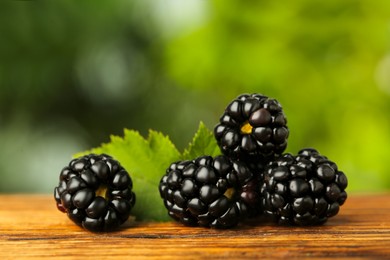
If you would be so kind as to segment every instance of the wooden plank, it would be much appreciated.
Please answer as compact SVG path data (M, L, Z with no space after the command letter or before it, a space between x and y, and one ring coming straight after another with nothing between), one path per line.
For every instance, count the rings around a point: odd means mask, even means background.
M65 215L56 209L54 199L49 195L0 195L0 259L47 258L72 259L76 258L103 259L115 257L124 258L194 259L205 258L228 258L232 259L249 258L253 259L298 257L303 258L353 258L390 259L390 193L380 195L352 195L342 207L340 213L322 226L308 227L286 227L263 221L259 219L230 230L221 230L185 227L180 224L172 222L162 223L148 223L130 222L121 230L113 233L97 234L85 231L72 223Z

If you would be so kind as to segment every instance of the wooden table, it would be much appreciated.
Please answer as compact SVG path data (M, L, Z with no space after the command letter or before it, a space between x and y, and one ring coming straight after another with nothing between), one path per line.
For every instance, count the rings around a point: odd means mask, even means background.
M114 233L96 234L85 231L72 223L67 216L56 209L54 200L51 195L0 195L0 259L31 258L58 258L79 259L86 258L102 259L116 257L129 259L140 258L176 259L223 258L233 259L246 258L255 259L292 258L351 258L390 259L390 193L379 195L351 195L341 209L340 213L322 226L310 227L285 227L277 226L272 223L250 223L231 230L218 230L203 228L190 228L174 222L160 223L133 223L122 230Z

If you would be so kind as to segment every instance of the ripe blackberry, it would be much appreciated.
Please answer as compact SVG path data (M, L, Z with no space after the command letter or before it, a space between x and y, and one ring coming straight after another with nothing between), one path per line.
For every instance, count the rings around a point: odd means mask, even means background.
M110 231L118 227L128 219L131 210L135 203L135 195L132 191L132 181L128 173L119 163L111 157L105 154L99 155L91 154L73 160L65 167L62 170L59 177L59 184L54 190L54 196L58 209L67 214L72 221L88 230L97 232L102 231Z
M221 155L214 158L207 156L199 157L191 161L181 161L172 163L161 180L159 186L159 190L165 206L168 210L168 214L174 219L186 225L193 226L201 226L217 228L228 228L237 225L239 221L245 218L256 214L257 206L260 202L258 181L250 170L244 163L236 161L232 161L226 156Z
M281 106L278 101L259 94L253 94L251 95L245 94L239 96L228 105L220 119L214 130L214 134L218 144L225 155L242 160L265 158L273 158L274 155L281 155L286 148L289 131L287 125L287 121Z
M274 161L270 162L264 173L264 182L262 188L262 206L265 213L274 217L280 224L303 225L310 225L323 224L328 218L337 214L340 206L344 203L347 198L347 194L345 190L347 186L347 176L341 171L339 171L337 165L326 157L321 155L314 149L302 149L296 157L290 154L285 154Z

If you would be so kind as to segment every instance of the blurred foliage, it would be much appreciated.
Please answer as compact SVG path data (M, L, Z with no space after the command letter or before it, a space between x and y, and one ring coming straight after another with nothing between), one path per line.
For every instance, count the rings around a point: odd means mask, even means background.
M304 147L314 147L334 161L345 171L350 181L349 191L369 191L390 189L390 166L385 162L390 156L390 2L386 0L370 1L366 0L324 1L299 0L289 2L269 1L174 0L162 1L143 0L81 1L62 0L50 1L0 1L0 143L2 147L0 151L0 192L51 192L57 181L59 172L76 152L107 142L110 134L122 135L123 128L137 129L145 136L149 129L155 129L169 135L180 150L187 145L201 120L212 129L230 100L242 93L259 92L278 99L283 105L291 132L287 151L294 153Z

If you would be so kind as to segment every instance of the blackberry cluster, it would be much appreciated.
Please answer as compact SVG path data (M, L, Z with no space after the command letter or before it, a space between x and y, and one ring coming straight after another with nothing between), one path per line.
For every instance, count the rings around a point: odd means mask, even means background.
M73 160L61 171L59 179L59 184L54 190L54 195L57 207L61 211L67 214L72 221L88 230L96 232L114 230L122 224L128 219L131 210L135 203L136 196L132 191L132 181L128 173L119 163L111 157L105 154L99 155L91 154Z
M163 199L169 215L174 219L186 225L193 226L202 226L218 228L227 228L235 226L243 219L248 216L256 214L260 200L258 190L258 181L251 171L244 163L232 160L226 156L221 155L214 158L206 156L199 157L191 161L181 161L172 163L161 180L159 186L160 195Z
M262 187L262 205L265 214L273 216L281 224L304 225L311 225L322 224L329 218L337 214L340 206L344 203L347 198L347 193L344 191L348 184L346 175L341 171L339 171L337 165L326 157L321 155L314 149L302 149L296 157L290 154L285 154L275 160L270 162L265 171L264 178L264 183Z
M259 94L244 94L239 96L230 103L225 110L214 130L214 136L221 150L224 155L213 158L209 156L203 156L191 161L183 161L172 163L160 181L159 190L169 214L172 218L187 225L223 228L233 227L247 216L256 216L261 213L272 216L281 224L300 225L311 225L322 224L329 218L337 214L347 197L345 190L347 186L347 179L344 173L338 170L337 165L313 149L303 149L295 156L283 153L287 146L289 131L282 107L278 101Z
M159 184L159 192L170 217L189 226L200 226L216 228L228 228L236 226L247 217L254 217L262 213L271 216L281 224L298 225L315 225L324 223L329 218L336 215L347 198L346 188L348 184L346 175L338 169L337 165L314 149L303 149L295 156L288 153L282 154L287 146L289 131L286 118L278 101L259 94L242 94L232 101L225 110L214 130L214 135L223 155L213 157L206 155L194 159L174 162L167 169ZM114 230L127 220L134 205L136 198L132 188L132 181L128 173L118 162L108 155L91 154L73 160L60 172L59 183L53 192L58 209L67 214L72 221L88 230L96 232Z
M245 161L252 160L261 160L262 158L271 159L276 155L281 155L286 148L289 131L287 125L287 121L280 104L277 100L269 98L263 95L255 94L244 94L239 96L228 105L220 119L219 123L214 130L215 137L219 146L224 154L230 157Z

